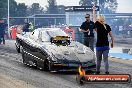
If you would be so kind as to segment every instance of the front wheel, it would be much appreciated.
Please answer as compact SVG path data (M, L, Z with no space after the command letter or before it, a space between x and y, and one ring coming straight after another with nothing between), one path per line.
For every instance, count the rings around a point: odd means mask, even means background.
M20 46L15 43L17 52L20 53Z
M44 62L44 69L43 67L44 71L50 71L51 70L51 66L50 61L46 59Z
M22 55L23 63L26 64L25 60L26 58L25 59L25 54L23 50L22 51Z

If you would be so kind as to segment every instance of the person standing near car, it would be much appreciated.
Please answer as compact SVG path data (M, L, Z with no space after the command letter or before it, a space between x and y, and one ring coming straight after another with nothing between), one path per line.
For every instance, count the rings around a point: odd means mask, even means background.
M30 25L27 20L26 18L24 21L23 32L29 32L29 29Z
M102 58L103 55L103 57L105 68L105 74L109 74L109 69L108 56L110 47L109 49L108 33L111 38L111 45L112 49L113 47L114 38L113 38L111 29L109 25L105 23L105 19L103 15L99 15L98 19L97 20L95 12L96 8L97 7L93 6L93 16L96 28L97 35L96 50L96 55L97 59L96 64L96 74L100 74L100 70Z
M28 23L30 24L29 29L29 30L31 33L34 29L33 23L32 22Z
M90 47L91 50L94 51L94 32L95 26L94 22L90 20L90 14L87 14L85 15L86 21L82 23L81 28L80 26L81 32L85 33L84 34L84 45L87 45L85 46Z
M5 44L5 33L7 25L6 26L5 21L6 20L2 19L0 21L0 45L3 41L3 44Z

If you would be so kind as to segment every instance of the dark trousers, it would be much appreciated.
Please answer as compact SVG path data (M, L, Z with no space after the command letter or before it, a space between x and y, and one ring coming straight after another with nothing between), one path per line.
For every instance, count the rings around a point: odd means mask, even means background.
M93 51L94 51L94 37L84 37L84 45L88 47Z
M101 51L96 51L96 55L97 59L96 64L96 71L99 72L100 70L102 58L103 55L103 59L105 67L105 71L108 72L109 66L108 60L108 56L109 50L103 50Z
M29 29L24 29L23 32L29 32Z
M3 35L0 39L0 44L1 44L3 40L3 44L5 44L5 39Z

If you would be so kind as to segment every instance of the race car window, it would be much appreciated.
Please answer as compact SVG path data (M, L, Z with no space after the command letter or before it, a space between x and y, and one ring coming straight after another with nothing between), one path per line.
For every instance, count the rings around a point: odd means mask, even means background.
M57 29L55 30L51 30L47 31L49 35L49 36L53 37L58 36L68 36L65 32L60 29L61 30Z
M43 42L48 41L49 42L50 41L50 37L47 33L47 31L42 31L42 36L41 34L42 37L41 38Z
M34 35L35 38L38 38L39 32L38 30L35 30L33 35Z

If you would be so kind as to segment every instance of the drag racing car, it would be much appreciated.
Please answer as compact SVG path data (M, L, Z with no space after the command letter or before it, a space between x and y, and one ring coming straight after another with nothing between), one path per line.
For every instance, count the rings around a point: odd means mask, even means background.
M40 69L53 72L64 71L78 71L78 67L81 65L86 71L95 71L96 64L95 63L95 55L93 51L89 48L82 44L76 41L73 41L64 31L59 28L40 28L36 29L32 32L28 32L20 34L17 34L16 41L15 46L16 44L16 48L19 53L21 52L22 54L23 63L30 66L35 66Z

